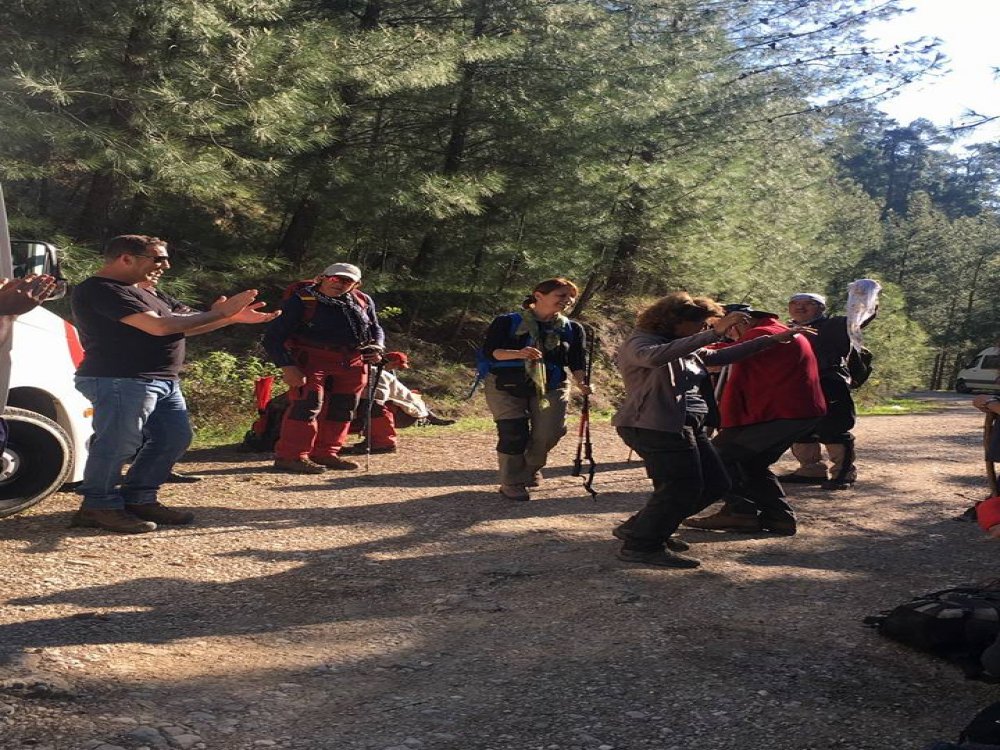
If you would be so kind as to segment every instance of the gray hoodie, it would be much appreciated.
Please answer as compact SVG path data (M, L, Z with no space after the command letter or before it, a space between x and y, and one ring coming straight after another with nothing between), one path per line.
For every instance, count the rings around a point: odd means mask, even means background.
M640 330L634 331L618 350L615 359L625 384L626 396L611 422L617 427L628 427L680 433L684 425L686 416L684 391L677 386L684 369L705 373L707 365L726 365L756 353L774 344L770 337L759 337L747 342L715 350L704 348L723 339L712 329L688 337L671 338ZM715 413L716 409L710 389L704 387L703 392L709 404L710 412Z

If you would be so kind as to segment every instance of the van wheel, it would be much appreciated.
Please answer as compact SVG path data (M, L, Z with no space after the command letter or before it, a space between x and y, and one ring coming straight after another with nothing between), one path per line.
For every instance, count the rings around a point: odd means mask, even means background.
M68 435L60 425L45 416L23 409L8 407L3 412L8 431L7 445L0 460L0 517L9 516L35 505L58 490L68 478L73 464L73 447Z
M955 386L955 392L966 394L971 392L971 389L963 379L957 379Z

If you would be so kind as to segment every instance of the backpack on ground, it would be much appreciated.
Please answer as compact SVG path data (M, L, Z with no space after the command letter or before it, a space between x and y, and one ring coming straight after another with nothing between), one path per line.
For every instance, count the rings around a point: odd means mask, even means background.
M289 404L289 399L287 391L275 397L271 398L271 389L273 385L274 377L269 376L262 378L258 378L255 384L255 393L258 415L251 428L245 435L240 447L247 452L272 452L279 437L282 419Z
M861 347L860 351L852 346L847 358L847 367L850 377L850 388L857 389L864 385L870 377L873 371L873 353L865 347Z
M998 649L994 648L1000 635L1000 591L992 584L988 587L960 587L925 594L879 615L864 619L865 623L877 629L879 633L912 648L942 657L962 668L967 678L1000 683L1000 664L995 663Z
M490 360L482 346L475 350L476 377L468 395L464 399L471 399L480 385L495 368L524 368L524 360L508 360L500 361ZM511 314L511 323L509 333L509 337L513 338L523 319L521 313L515 312ZM572 325L566 325L559 335L563 343L572 344L574 334ZM525 386L525 395L530 390ZM547 368L553 365L546 364Z

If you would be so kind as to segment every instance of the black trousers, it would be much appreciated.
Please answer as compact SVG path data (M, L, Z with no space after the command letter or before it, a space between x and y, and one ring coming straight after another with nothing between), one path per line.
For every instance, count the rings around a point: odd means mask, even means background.
M786 501L783 487L770 468L792 444L814 430L819 418L783 419L724 429L715 436L713 443L732 481L732 489L726 499L728 510L736 514L759 515L764 521L783 522L795 522L795 514Z
M854 438L851 432L856 423L856 408L850 388L841 378L825 378L820 381L827 407L826 415L821 417L810 433L795 441L801 443L821 443L825 445L853 445Z
M653 492L647 501L646 506L625 523L630 538L625 544L626 548L644 551L651 551L662 547L667 538L675 532L682 520L697 513L725 495L730 488L730 481L720 458L700 423L687 424L679 433L628 427L616 428L621 439L643 459L647 473L653 484Z

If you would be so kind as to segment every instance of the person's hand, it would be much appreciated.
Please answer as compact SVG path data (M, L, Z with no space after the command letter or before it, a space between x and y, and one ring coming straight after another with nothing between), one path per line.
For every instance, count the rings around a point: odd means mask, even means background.
M772 339L779 343L787 343L798 334L809 333L816 333L815 329L806 326L802 326L795 324L788 326L788 330L772 335Z
M975 397L972 402L972 405L979 410L985 413L989 413L994 411L988 407L993 403L997 403L996 397L988 394L980 394Z
M212 310L220 313L226 318L232 318L254 302L258 293L256 289L250 289L239 293L229 298L221 297L212 305Z
M538 348L527 346L519 350L517 350L519 354L519 358L526 360L539 360L543 358L543 354Z
M719 336L726 336L735 325L748 323L750 319L746 313L735 311L727 314L720 318L715 319L711 326Z
M282 381L290 388L299 388L306 384L306 377L299 367L292 365L282 367Z
M20 279L9 280L5 278L0 279L0 315L20 315L28 312L36 307L51 295L57 289L57 281L52 275L36 275L32 274Z
M281 315L281 310L266 312L260 312L260 309L266 306L266 302L254 302L241 310L237 313L229 318L233 323L252 324L261 324L270 322Z
M594 394L594 388L589 385L581 383L576 383L576 387L582 395L588 396Z

